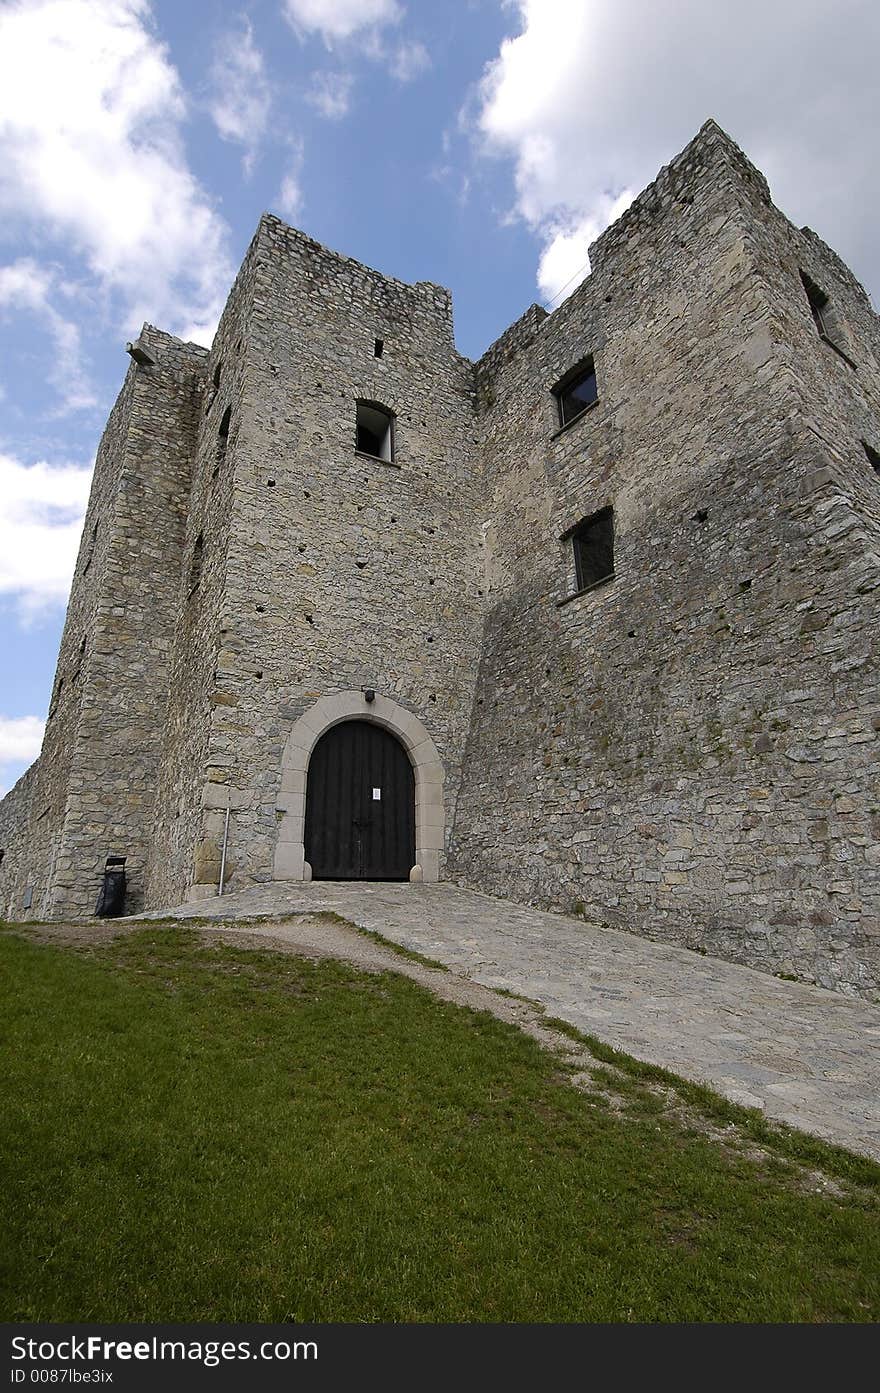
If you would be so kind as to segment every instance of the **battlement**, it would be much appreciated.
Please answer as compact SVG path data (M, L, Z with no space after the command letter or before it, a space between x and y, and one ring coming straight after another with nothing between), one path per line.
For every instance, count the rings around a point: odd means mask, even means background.
M770 192L766 179L715 121L709 118L686 148L670 162L630 205L586 250L592 268L567 299L579 296L582 304L589 300L591 276L601 270L604 282L613 279L615 260L630 260L634 247L644 239L657 239L664 219L691 205L702 192L716 199L725 186L734 201L743 192L760 203L770 206ZM551 311L534 303L483 353L476 366L481 377L494 376L505 363L533 342L547 319L560 313L562 305Z
M710 118L694 138L657 176L637 197L618 219L602 232L588 250L593 270L606 269L618 251L634 238L651 235L661 219L681 205L688 206L702 193L709 192L714 198L723 184L735 195L743 191L761 203L770 205L770 192L766 179L715 121Z
M480 375L494 375L505 363L510 362L517 353L532 344L549 314L549 310L534 302L528 309L495 340L480 358L476 366Z
M185 342L161 328L145 322L141 329L136 346L140 346L156 359L158 365L179 372L204 373L210 356L210 350L199 344L192 342Z
M452 339L452 295L447 288L428 281L408 283L387 275L327 247L268 212L262 215L257 232L258 258L262 263L295 270L314 299L315 309L319 311L323 300L353 297L350 301L352 307L372 307L379 299L389 313L411 314L413 310L437 320L445 329L448 339Z

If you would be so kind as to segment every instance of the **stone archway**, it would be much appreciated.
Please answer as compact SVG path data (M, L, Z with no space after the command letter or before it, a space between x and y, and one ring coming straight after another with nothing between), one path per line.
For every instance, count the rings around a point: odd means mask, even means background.
M309 759L316 742L330 727L352 719L372 721L392 732L403 745L413 766L415 785L416 858L409 880L432 882L439 880L439 860L444 841L445 823L442 764L433 741L420 719L392 699L378 695L368 704L362 691L348 691L318 700L293 724L282 755L281 784L276 806L281 815L273 868L274 880L310 880L312 871L305 859L304 844L305 801Z

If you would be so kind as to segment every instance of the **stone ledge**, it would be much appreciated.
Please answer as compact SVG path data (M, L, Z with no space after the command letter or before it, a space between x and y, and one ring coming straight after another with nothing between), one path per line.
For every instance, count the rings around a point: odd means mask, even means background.
M251 803L251 795L249 791L238 789L225 784L217 784L208 782L203 786L201 801L202 808L211 808L224 810L228 807L232 810L242 809Z

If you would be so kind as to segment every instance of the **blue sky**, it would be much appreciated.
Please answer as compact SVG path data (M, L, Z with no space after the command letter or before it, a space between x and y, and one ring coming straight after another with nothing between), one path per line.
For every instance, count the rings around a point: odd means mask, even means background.
M96 446L128 362L123 348L144 319L206 344L261 211L269 208L319 240L402 280L435 280L453 289L458 349L474 358L535 298L552 307L588 270L587 246L712 114L768 175L775 200L798 224L809 223L840 252L876 297L880 292L877 63L880 56L880 8L863 0L739 0L437 0L0 0L0 789L8 788L38 751Z

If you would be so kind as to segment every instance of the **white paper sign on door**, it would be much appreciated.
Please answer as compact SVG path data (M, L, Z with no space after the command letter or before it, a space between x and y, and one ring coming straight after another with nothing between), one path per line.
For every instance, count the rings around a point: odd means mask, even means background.
M372 792L372 797L373 801L381 801L381 788L373 787Z

